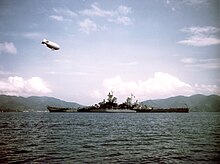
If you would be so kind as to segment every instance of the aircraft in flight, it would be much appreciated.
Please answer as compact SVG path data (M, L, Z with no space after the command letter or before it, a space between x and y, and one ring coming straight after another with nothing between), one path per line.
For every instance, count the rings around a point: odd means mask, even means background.
M49 48L54 51L55 50L59 50L60 48L60 46L56 43L53 42L46 39L43 39L42 44L44 44Z

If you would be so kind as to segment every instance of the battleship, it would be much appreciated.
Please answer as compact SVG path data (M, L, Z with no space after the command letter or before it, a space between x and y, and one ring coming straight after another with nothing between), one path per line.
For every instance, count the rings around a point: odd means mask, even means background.
M104 98L103 101L91 106L86 106L78 108L64 108L48 106L47 108L49 111L50 112L87 112L106 113L141 113L139 112L146 113L187 113L189 112L189 108L188 107L166 108L160 108L148 107L148 106L138 102L138 100L137 99L134 103L133 100L134 96L135 97L132 93L130 97L127 97L126 101L120 104L117 103L117 98L114 96L112 91L108 93L106 101Z

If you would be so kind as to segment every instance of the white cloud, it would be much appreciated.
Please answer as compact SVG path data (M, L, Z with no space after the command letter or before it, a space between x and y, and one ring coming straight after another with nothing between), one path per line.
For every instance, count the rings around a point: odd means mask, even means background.
M86 9L79 12L80 14L92 17L94 16L105 17L111 16L110 17L116 14L114 13L116 12L112 11L104 10L100 8L99 8L97 3L93 3L95 4L92 4L90 9Z
M33 77L27 80L25 80L21 77L15 76L10 76L8 79L8 81L0 81L0 94L13 95L21 96L36 95L43 95L51 92L52 91L48 88L46 86L42 79L39 77Z
M56 21L60 21L60 22L64 21L68 21L70 22L73 20L71 19L77 16L77 14L71 10L67 8L53 8L53 12L54 14L50 16L49 17L54 20Z
M0 54L4 53L11 54L17 54L17 49L14 44L13 42L3 42L5 43L0 43Z
M207 46L220 44L220 39L215 35L219 30L220 29L215 27L209 26L205 26L203 27L193 27L185 28L181 29L181 31L188 34L188 37L184 40L177 42L180 44L188 45L192 46L199 47Z
M51 92L51 90L45 86L44 82L43 81L40 77L32 77L32 78L27 80L26 82L25 80L25 88L27 93L36 93L45 94Z
M83 33L90 34L91 32L95 32L98 31L98 27L97 26L93 21L89 19L86 19L80 22L79 23L80 31L85 32Z
M112 18L108 19L109 22L113 22L119 24L127 25L131 24L131 19L129 17L123 16L118 16L117 18L111 19Z
M53 15L51 15L50 18L57 21L64 21L64 20L63 16Z
M181 62L185 64L186 67L194 68L207 69L219 69L220 67L220 58L212 59L202 59L188 58L184 58L180 60L182 61Z
M105 18L108 22L113 22L119 24L126 25L130 25L132 22L129 16L128 15L132 13L132 11L130 7L124 6L119 6L117 9L113 10L107 10L101 9L98 5L98 3L93 3L95 4L92 4L90 9L86 9L79 12L79 14L91 17L101 17Z
M175 11L179 9L183 9L186 6L195 8L205 6L209 4L209 1L207 0L183 0L179 1L175 0L164 0L164 1L169 8L171 8L172 11Z
M165 98L173 96L182 95L188 96L199 93L206 94L211 94L216 93L220 94L220 87L213 85L195 84L194 86L182 81L176 77L167 73L160 72L156 72L153 77L151 77L143 81L142 80L130 81L125 81L119 76L117 76L113 78L106 79L103 81L103 85L104 89L102 91L96 90L93 92L91 92L93 99L96 95L97 97L95 98L99 99L106 95L109 91L113 90L115 94L119 99L119 101L124 101L127 97L131 95L131 93L135 95L135 97L141 101L143 100L152 99Z
M9 84L10 84L14 87L18 89L22 89L24 86L24 81L22 77L14 76L15 77L10 77L8 78Z
M180 41L177 43L188 45L197 47L201 47L213 45L220 44L220 40L219 39L214 37L198 36L194 36L190 37L185 40Z
M140 80L136 81L128 81L128 82L121 80L123 79L119 76L114 77L116 78L105 79L103 83L104 88L106 88L106 91L114 90L119 96L124 98L128 96L132 93L137 97L140 99L145 100L143 99L159 98L170 97L171 96L183 94L185 95L192 94L192 87L188 84L181 81L177 78L167 73L160 72L156 72L153 78L149 78L144 81Z
M61 15L69 17L76 17L77 15L75 12L67 8L54 8L53 11L59 15Z
M132 13L132 11L130 7L124 6L119 6L117 9L117 11L118 13L123 15L127 15L131 13Z
M195 84L194 86L195 90L195 93L200 94L208 95L213 94L215 94L220 95L220 87L216 85L212 85L200 84Z
M6 76L4 75L10 75L14 73L6 71L1 71L0 69L0 75Z
M194 27L185 28L181 29L182 32L191 33L194 35L208 34L212 34L218 32L219 30L220 29L212 26L198 27L196 27L192 26Z
M209 3L208 2L208 0L183 0L182 3L188 5L194 6L195 5L201 5Z

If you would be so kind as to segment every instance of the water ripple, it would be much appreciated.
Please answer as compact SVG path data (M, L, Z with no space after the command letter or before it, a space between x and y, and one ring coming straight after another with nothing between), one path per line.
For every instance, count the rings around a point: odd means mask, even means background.
M184 114L170 113L150 114L126 113L122 114L112 113L114 114L96 113L63 113L58 114L54 113L0 113L1 117L0 124L0 163L193 163L197 162L202 163L220 163L220 127L219 123L220 113L190 113Z

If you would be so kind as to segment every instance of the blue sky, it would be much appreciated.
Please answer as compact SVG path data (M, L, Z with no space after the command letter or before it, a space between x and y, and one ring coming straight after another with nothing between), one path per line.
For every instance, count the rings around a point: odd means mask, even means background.
M146 1L120 0L93 1L89 0L77 1L53 0L49 1L37 0L22 0L18 1L10 0L1 0L0 6L0 94L23 96L52 96L64 100L77 102L85 105L93 104L102 100L112 90L120 103L132 93L141 101L149 99L164 98L179 95L189 96L195 94L220 94L220 50L220 20L219 16L220 0L150 0ZM59 51L52 51L40 43L45 38L59 44L61 48Z

